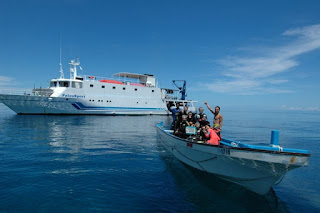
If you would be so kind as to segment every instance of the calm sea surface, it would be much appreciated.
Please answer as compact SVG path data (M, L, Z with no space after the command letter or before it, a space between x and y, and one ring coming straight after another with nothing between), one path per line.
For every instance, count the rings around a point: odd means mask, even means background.
M312 153L309 166L289 172L280 184L275 186L266 196L259 196L238 186L204 174L188 167L178 161L165 151L157 139L155 124L163 120L169 124L171 118L166 116L63 116L17 115L0 103L0 212L164 212L320 212L320 144L320 112L279 112L251 110L235 111L222 109L224 120L223 137L255 144L269 144L271 129L280 129L280 144L285 147L307 149Z

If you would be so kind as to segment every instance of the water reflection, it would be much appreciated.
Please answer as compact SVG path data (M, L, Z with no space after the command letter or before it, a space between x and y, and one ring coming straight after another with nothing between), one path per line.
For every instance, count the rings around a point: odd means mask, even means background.
M13 130L9 127L14 127L24 138L30 140L29 142L36 141L42 141L52 147L52 152L79 153L85 151L96 150L102 150L106 149L112 152L119 152L118 146L127 147L125 152L129 152L130 148L133 148L134 143L124 144L124 142L132 139L139 142L143 142L146 136L155 134L154 128L155 124L163 120L167 120L168 116L148 116L148 120L143 116L138 117L128 116L48 116L28 115L24 116L18 115L13 115L4 119L2 123L5 125L8 132ZM6 133L6 135L13 135L17 132L10 133L12 134ZM17 138L15 139L19 140L22 138Z

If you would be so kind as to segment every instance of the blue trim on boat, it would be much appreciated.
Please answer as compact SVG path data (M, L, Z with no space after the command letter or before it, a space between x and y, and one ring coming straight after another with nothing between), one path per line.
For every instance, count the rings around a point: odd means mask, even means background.
M106 107L90 106L86 106L80 102L75 102L71 104L77 109L80 110L97 110L106 109L112 110L116 109L121 110L151 110L164 111L167 109L163 108L142 108L126 107Z
M166 134L171 136L172 137L180 140L185 142L214 147L221 148L221 144L222 145L227 146L231 149L245 150L250 151L263 152L277 154L293 155L297 155L310 156L310 152L308 150L296 149L283 148L275 147L264 146L256 145L251 145L227 139L222 138L220 142L220 146L215 146L208 144L199 143L187 140L187 139L180 138L176 136L165 131L163 127L163 122L160 123L155 125L160 129L160 130Z
M254 145L246 144L239 142L234 141L226 139L223 138L222 141L220 141L221 144L233 147L246 148L252 149L256 149L270 151L277 151L295 153L309 154L311 153L307 150L298 149L294 149L279 147L264 146L258 145Z

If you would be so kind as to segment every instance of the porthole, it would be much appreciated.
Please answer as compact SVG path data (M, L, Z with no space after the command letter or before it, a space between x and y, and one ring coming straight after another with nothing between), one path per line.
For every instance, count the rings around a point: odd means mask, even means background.
M114 87L113 85L113 89L116 89L115 85Z
M135 88L135 91L137 91L137 88Z
M90 87L93 87L93 84L90 84Z
M102 84L102 88L105 88L104 84L103 86Z
M126 90L125 86L124 88L123 86L123 90Z

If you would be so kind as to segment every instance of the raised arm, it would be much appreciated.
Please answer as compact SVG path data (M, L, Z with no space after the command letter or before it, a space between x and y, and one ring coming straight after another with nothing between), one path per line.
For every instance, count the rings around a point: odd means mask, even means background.
M206 100L205 103L205 104L210 111L214 114L216 112L213 110L212 109L207 102Z

